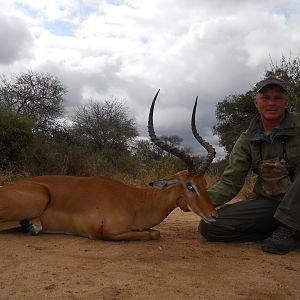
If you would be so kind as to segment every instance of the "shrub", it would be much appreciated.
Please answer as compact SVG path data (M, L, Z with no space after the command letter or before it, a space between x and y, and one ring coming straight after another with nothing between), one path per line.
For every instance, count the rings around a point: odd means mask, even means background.
M0 170L18 170L22 169L24 159L29 151L32 144L34 135L33 133L34 123L30 119L20 116L19 116L12 112L4 109L0 109Z

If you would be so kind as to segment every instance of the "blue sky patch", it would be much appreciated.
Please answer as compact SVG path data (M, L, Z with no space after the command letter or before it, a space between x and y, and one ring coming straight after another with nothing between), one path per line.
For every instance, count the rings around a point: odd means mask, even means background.
M77 26L68 22L56 20L57 21L51 22L44 22L44 28L50 31L52 34L60 36L73 36L74 34L75 29L76 31Z

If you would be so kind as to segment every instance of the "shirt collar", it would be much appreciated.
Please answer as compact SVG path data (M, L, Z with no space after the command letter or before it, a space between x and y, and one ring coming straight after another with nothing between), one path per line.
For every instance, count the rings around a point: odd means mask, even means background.
M250 141L261 140L267 140L268 138L264 133L263 125L259 114L257 113L250 123L248 131L248 138ZM284 119L282 121L279 125L271 131L271 136L278 135L291 136L295 135L295 129L290 115L288 111L286 110Z

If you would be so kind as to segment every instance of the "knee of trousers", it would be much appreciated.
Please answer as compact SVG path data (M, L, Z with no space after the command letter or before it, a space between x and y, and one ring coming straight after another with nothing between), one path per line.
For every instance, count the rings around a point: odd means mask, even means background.
M213 242L218 240L217 239L215 233L214 226L205 222L202 220L201 220L198 227L198 230L201 235L209 241Z

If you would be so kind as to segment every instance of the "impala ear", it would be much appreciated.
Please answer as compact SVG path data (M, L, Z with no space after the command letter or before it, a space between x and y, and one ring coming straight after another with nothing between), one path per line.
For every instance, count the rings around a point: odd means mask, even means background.
M177 179L161 179L163 180L159 180L152 182L149 183L150 186L161 189L166 189L173 186L180 184L180 181Z

